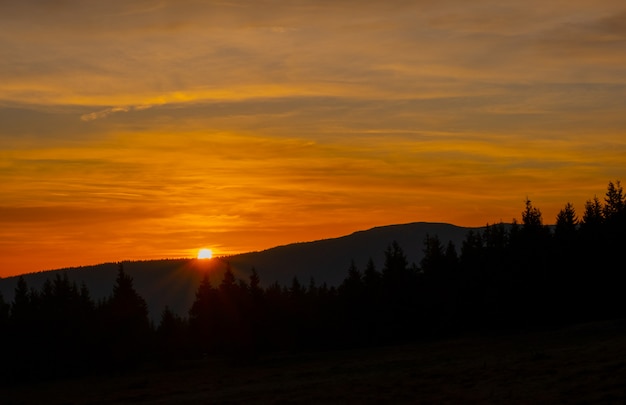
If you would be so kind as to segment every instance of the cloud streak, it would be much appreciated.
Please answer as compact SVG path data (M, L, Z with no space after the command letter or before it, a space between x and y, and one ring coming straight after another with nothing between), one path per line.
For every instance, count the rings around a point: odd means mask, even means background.
M148 109L152 107L151 105L140 105L142 106L119 107L113 107L94 112L81 115L81 120L86 122L105 118L113 114L123 112L125 113L131 111L140 111Z

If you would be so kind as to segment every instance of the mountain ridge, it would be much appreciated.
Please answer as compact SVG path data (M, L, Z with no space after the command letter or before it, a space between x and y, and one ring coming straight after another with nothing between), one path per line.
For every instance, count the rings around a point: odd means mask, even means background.
M203 260L189 258L131 261L122 261L125 271L134 278L136 291L147 300L151 318L156 322L166 305L175 313L186 315L195 296L195 292L204 274L208 274L213 285L218 285L228 264L236 277L247 281L253 266L259 274L262 286L267 286L275 282L288 287L296 276L303 286L315 281L318 286L325 282L328 286L338 286L345 277L352 260L363 271L370 257L380 272L384 263L384 253L387 247L395 241L402 247L410 263L418 264L423 256L423 242L426 235L437 235L443 244L453 242L459 251L462 242L469 230L479 230L485 227L464 227L438 222L413 222L409 223L379 226L338 237L305 242L297 242L261 250ZM50 270L22 275L30 288L40 289L46 279L53 279L55 275L65 273L69 279L79 285L84 283L96 300L104 299L111 294L119 263L110 262L99 264ZM0 279L0 291L7 302L11 302L18 276Z

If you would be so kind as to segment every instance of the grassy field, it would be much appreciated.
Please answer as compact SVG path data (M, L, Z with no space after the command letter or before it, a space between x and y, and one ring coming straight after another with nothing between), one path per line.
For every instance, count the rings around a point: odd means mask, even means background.
M46 383L3 389L0 398L2 404L205 404L218 403L425 403L504 403L546 404L563 403L626 403L626 321L610 321L532 332L484 335L390 347L295 355L277 355L261 358L253 364L234 364L221 360L209 360L188 365L175 371L142 371L114 377L95 377L52 383Z

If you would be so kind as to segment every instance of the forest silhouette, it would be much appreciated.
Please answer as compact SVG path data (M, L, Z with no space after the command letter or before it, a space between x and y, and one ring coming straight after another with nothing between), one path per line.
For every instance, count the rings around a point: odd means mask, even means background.
M249 280L237 279L228 266L221 282L214 286L206 274L198 286L193 304L184 318L165 307L157 325L150 321L145 300L135 290L132 279L120 264L110 297L95 302L87 287L70 281L66 274L58 273L39 290L29 287L22 276L17 280L13 302L6 302L0 294L0 353L4 366L0 371L3 384L56 379L93 374L112 374L147 366L174 368L190 360L218 356L251 363L262 353L314 351L399 344L462 334L498 330L525 330L624 317L626 270L620 256L626 241L626 200L621 183L609 182L604 199L594 197L586 202L580 218L572 204L567 203L557 215L555 225L545 226L540 209L527 199L519 222L488 225L481 231L469 231L460 247L442 240L436 235L428 235L423 242L424 257L419 263L409 263L401 246L395 241L386 248L384 265L378 270L371 259L362 270L353 263L346 269L346 277L339 286L330 286L294 277L290 285L273 284L262 288L261 275L253 268ZM297 274L298 263L292 263Z

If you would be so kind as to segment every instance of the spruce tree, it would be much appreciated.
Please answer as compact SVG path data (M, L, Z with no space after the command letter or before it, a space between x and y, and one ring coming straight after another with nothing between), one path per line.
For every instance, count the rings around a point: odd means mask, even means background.
M374 262L371 256L368 260L363 276L363 280L367 291L369 295L373 295L373 293L379 289L381 281L381 273L377 270Z
M160 321L156 331L157 347L158 355L167 362L172 362L179 356L183 355L188 346L188 327L185 320L170 310L169 306L166 306L162 312Z
M205 273L197 290L195 295L195 299L189 311L189 324L192 341L196 349L203 353L208 353L215 350L215 333L217 333L217 311L218 299L216 289L213 287L207 274Z
M587 200L585 204L585 208L581 222L581 231L582 231L591 235L597 234L599 232L600 228L604 222L604 209L602 204L596 195L592 200Z
M555 237L558 239L571 240L576 233L577 230L578 220L574 207L571 203L568 202L563 209L561 209L557 215L556 219L555 232Z
M424 242L424 246L423 251L424 255L420 263L421 270L428 276L436 277L441 276L442 272L446 271L445 264L445 255L443 247L437 235L432 236L426 235Z
M112 366L122 368L136 365L145 355L149 348L148 344L151 331L146 301L135 290L132 277L125 272L123 264L119 263L118 272L112 294L104 304L103 311L103 323L105 328L103 332L107 338L107 344Z
M623 189L619 180L615 183L609 181L608 187L605 198L605 203L603 209L604 218L610 221L622 215L626 209L626 197L623 192Z

